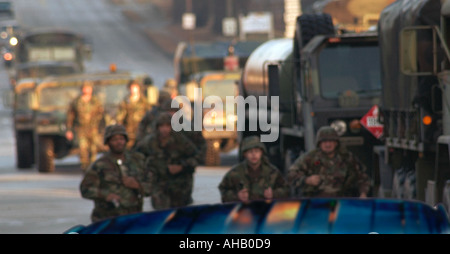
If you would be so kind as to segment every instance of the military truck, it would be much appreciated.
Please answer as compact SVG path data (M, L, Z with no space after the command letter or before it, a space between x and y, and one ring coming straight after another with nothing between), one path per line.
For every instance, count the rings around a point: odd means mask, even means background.
M241 71L204 71L192 75L192 81L188 84L188 88L193 85L196 88L200 88L202 97L198 96L198 103L208 102L213 108L202 107L201 111L203 128L202 129L202 134L206 141L207 148L205 158L205 165L210 166L219 166L221 162L220 157L220 153L226 153L237 147L237 114L235 104L227 104L227 97L235 97L238 93L238 85L241 75ZM213 104L217 102L222 103L223 108L218 108ZM233 126L232 130L228 129L226 125ZM197 98L193 98L194 104ZM228 107L232 108L227 111Z
M380 142L370 131L362 126L360 121L372 107L378 104L381 91L380 64L378 41L378 35L373 32L336 34L330 14L303 14L297 18L295 38L284 38L269 40L253 51L246 63L240 85L241 95L245 98L266 96L270 98L267 105L247 106L245 130L239 133L241 138L250 135L276 135L276 142L265 142L271 161L285 172L297 157L315 147L315 135L320 126L329 125L335 128L340 136L340 143L356 154L369 169L372 163L372 149L367 149ZM280 125L274 124L273 130L250 129L251 123L257 121L255 113L264 113L269 117L274 116L278 119L268 119L268 123L278 121Z
M202 108L202 132L207 144L207 148L205 164L209 166L216 166L220 165L220 153L228 152L237 147L237 129L235 126L233 130L226 130L226 124L232 125L236 126L236 112L235 105L228 106L233 108L230 114L226 115L226 97L230 96L234 97L238 95L238 83L241 78L242 69L248 57L254 49L262 43L262 41L245 41L231 42L219 41L217 42L210 42L196 43L194 46L183 43L179 44L174 57L175 75L178 85L179 95L186 96L189 100L193 109L195 103L202 106L205 98L217 99L224 105L223 110L215 110L215 106L208 108ZM198 101L195 101L195 88L201 89L201 96L197 96ZM207 103L213 103L211 100Z
M145 73L137 72L117 71L114 73L109 72L87 73L58 76L45 78L35 87L32 99L32 108L34 112L34 120L33 124L34 136L34 146L36 165L40 172L51 172L55 170L54 159L59 159L71 155L79 153L77 140L69 141L65 138L67 110L70 103L79 95L82 83L86 80L90 80L94 82L94 94L99 97L105 109L105 113L102 125L99 127L101 133L105 126L111 124L115 124L118 106L122 99L127 95L128 91L127 85L132 79L142 83L147 90L154 90L152 79ZM106 147L102 143L97 145L99 146L99 151L105 151ZM156 100L150 100L150 104L155 104Z
M398 0L383 10L380 17L379 30L382 70L382 84L383 90L380 108L381 117L384 127L384 141L382 146L376 147L376 152L379 176L378 180L380 196L389 196L410 199L419 199L433 205L442 201L450 212L450 165L449 156L450 136L449 86L450 52L449 48L450 22L450 1L428 0Z

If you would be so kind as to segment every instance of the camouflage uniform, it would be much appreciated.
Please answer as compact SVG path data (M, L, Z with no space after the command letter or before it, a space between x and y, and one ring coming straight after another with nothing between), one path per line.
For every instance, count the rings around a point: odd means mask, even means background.
M189 205L193 202L191 194L193 189L193 174L198 163L196 159L197 150L195 146L187 137L180 133L175 132L171 132L169 139L165 146L162 146L159 137L159 133L157 132L146 136L143 141L137 144L136 151L143 153L146 157L146 169L151 180L151 184L152 188L150 192L153 209L164 209ZM156 128L161 124L166 123L170 124L171 116L168 112L159 115L156 121ZM182 165L182 171L173 176L169 171L167 166L171 164Z
M230 202L239 201L238 194L239 191L245 188L249 191L249 200L259 200L264 199L264 190L270 187L272 188L274 199L281 198L285 198L289 197L289 186L278 169L267 160L266 153L266 149L257 136L253 136L245 138L242 144L242 151L243 153L248 150L254 148L261 148L263 151L263 155L261 159L261 165L257 171L250 170L248 166L247 160L245 160L236 165L226 173L218 187L221 195L222 202Z
M153 110L147 112L139 125L139 129L141 140L142 140L144 136L153 133L155 126L155 120L161 112L170 112L174 113L179 109L175 108L171 108L171 100L169 96L163 92L165 97L159 102L159 107ZM180 130L180 133L182 133L192 141L196 147L198 151L196 158L199 164L204 166L207 146L206 140L204 139L202 131L194 131L194 126L192 121L191 123L191 131Z
M93 95L89 102L82 101L80 94L69 106L66 124L68 130L72 130L77 138L80 151L79 154L82 170L86 169L90 163L96 160L98 151L98 147L100 143L100 138L99 127L103 118L104 109L99 99Z
M94 222L107 218L130 213L141 212L143 208L143 196L148 195L146 190L150 189L148 184L148 180L144 174L144 155L134 152L124 151L125 160L120 162L109 152L105 153L98 159L90 165L80 185L80 191L83 198L94 200L94 208L90 218ZM124 174L135 178L140 184L140 190L126 187L122 182L122 177ZM108 126L105 135L105 144L108 138L116 134L122 134L127 138L125 129L122 125L122 129L116 130L108 131ZM105 201L110 192L120 196L120 202L116 205L112 202Z
M310 197L358 197L360 193L368 193L370 187L369 176L365 173L366 169L352 153L344 149L339 147L339 138L333 128L329 127L321 127L317 134L317 148L299 157L290 168L288 174L288 181L294 191L295 196ZM320 142L325 140L334 140L338 141L338 145L336 148L336 153L333 158L329 158L320 148ZM320 175L321 181L319 185L315 186L309 185L305 183L305 179L312 175Z
M127 148L131 148L135 143L137 136L138 128L139 124L143 118L147 111L151 110L151 106L148 102L144 96L140 96L138 101L134 102L131 101L129 95L123 99L119 105L117 116L117 124L123 124L126 128L129 138L129 140L127 144Z

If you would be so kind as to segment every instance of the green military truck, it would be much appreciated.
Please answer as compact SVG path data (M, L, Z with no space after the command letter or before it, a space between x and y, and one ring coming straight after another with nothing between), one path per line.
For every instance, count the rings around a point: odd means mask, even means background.
M450 54L450 1L426 0L398 0L383 10L379 22L379 30L382 70L382 83L383 91L380 106L380 111L384 127L384 140L381 146L376 147L379 177L377 181L380 196L422 200L432 205L439 203L444 203L448 211L450 211L450 102L449 86Z
M78 153L77 140L69 141L65 138L67 110L70 103L79 95L81 87L84 81L89 80L94 82L94 94L99 97L105 109L105 113L102 126L99 126L101 134L103 128L107 125L115 123L118 106L122 99L127 95L128 91L127 85L131 80L135 80L144 85L148 98L155 98L146 91L154 91L153 81L147 74L138 72L117 71L113 73L109 72L90 73L76 74L45 78L38 84L34 90L31 103L34 114L33 128L34 136L34 149L36 164L39 172L51 172L55 170L54 160ZM105 151L106 147L102 143L98 146L100 151ZM154 99L149 102L155 104Z
M372 146L381 142L361 124L361 119L379 102L381 91L380 62L378 40L377 34L372 32L337 34L334 29L331 16L327 14L303 14L297 18L295 38L285 38L269 40L253 51L246 63L240 85L241 95L245 98L253 97L260 98L264 96L268 97L267 106L258 105L254 106L249 105L245 114L245 129L240 136L257 135L274 138L274 142L265 142L271 161L285 172L297 157L315 147L315 134L321 126L330 125L338 131L341 143L354 153L371 169L372 161ZM248 126L262 120L274 125L269 131L260 129L251 130ZM269 119L257 119L256 114L265 113Z
M205 165L210 166L219 166L221 162L220 153L224 152L228 152L237 147L237 114L235 104L227 104L226 97L235 97L238 93L238 85L241 75L241 71L234 71L230 72L224 71L205 71L193 75L192 79L194 83L194 87L202 89L201 97L197 103L201 103L205 102L213 107L202 107L201 113L202 117L202 134L206 141L207 148L205 158ZM217 102L221 103L223 107L219 108L213 104ZM227 129L227 126L232 127L232 129Z
M12 114L16 139L17 165L19 169L26 168L30 168L35 161L35 142L34 138L35 134L35 111L31 108L36 101L32 99L37 84L43 79L48 76L53 76L64 75L83 72L84 68L84 60L89 59L91 52L91 48L84 37L71 31L62 29L54 29L40 28L21 33L18 37L17 43L14 47L14 63L10 72L10 80L12 92Z
M202 132L207 144L207 148L205 162L206 166L219 166L221 162L220 159L220 153L228 152L237 147L236 109L235 105L230 105L231 111L229 108L227 115L227 109L226 96L234 97L238 95L238 83L241 78L242 68L253 50L260 45L263 41L243 41L233 42L219 41L217 42L206 42L196 43L194 46L183 43L179 44L174 57L175 77L178 84L179 95L186 96L191 103L192 109L196 109L194 104L201 105L201 116ZM209 98L208 104L212 104L212 108L203 108L204 98ZM224 107L220 110L216 110L214 100L218 100ZM201 90L201 96L197 96L197 102L194 97L196 88ZM233 130L227 130L226 124L234 126ZM195 121L194 116L190 120Z

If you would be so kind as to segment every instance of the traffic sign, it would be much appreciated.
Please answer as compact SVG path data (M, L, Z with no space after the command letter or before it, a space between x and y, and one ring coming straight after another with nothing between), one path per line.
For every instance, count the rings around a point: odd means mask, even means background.
M226 17L228 18L224 18L222 22L222 27L223 35L226 36L236 36L237 34L237 22L236 18L232 17Z
M196 15L193 13L184 13L182 17L182 28L186 30L194 30L196 26Z
M373 135L377 138L377 139L381 137L383 133L383 125L378 121L379 115L379 109L377 105L374 105L368 112L366 115L361 118L360 123Z

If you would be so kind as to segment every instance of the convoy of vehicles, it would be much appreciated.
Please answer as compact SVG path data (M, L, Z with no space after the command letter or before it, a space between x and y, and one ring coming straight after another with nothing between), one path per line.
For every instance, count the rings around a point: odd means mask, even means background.
M380 16L379 33L381 54L383 91L380 108L381 118L384 124L384 141L382 146L377 147L377 157L379 177L379 195L391 196L399 198L423 200L432 205L439 203L445 204L446 208L450 212L450 170L449 149L450 113L449 106L450 96L448 92L449 80L450 43L448 35L450 34L450 1L426 0L399 0L384 9Z
M315 147L315 135L320 126L329 125L335 128L340 136L340 143L356 154L369 167L372 162L372 147L379 142L375 136L360 124L360 120L373 106L378 104L381 91L380 63L377 33L336 34L330 16L326 14L304 14L297 19L297 27L294 39L275 39L265 42L250 55L242 74L241 93L244 97L253 96L279 96L279 104L269 102L267 109L259 105L252 109L257 111L267 111L267 116L274 110L279 112L278 119L269 119L268 122L278 120L280 128L266 131L260 129L255 132L248 129L242 133L242 137L255 134L268 135L278 131L277 142L267 142L268 152L272 162L285 172L294 159ZM252 121L256 121L254 114L248 113L252 108L246 114L246 126L251 125Z

